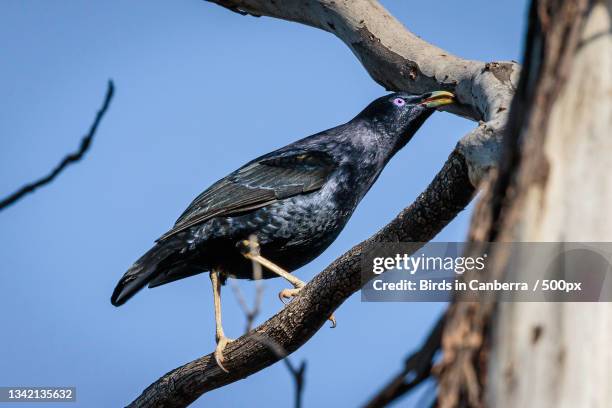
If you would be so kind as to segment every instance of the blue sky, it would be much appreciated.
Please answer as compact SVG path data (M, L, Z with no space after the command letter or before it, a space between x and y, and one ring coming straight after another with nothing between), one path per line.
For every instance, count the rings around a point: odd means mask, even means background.
M373 99L385 93L369 76L339 39L314 29L273 19L243 17L200 0L185 1L3 0L0 4L0 196L47 172L64 154L75 149L101 103L109 77L116 81L116 96L87 157L51 184L0 213L0 306L4 328L0 344L0 385L76 386L79 402L70 406L104 407L125 405L164 372L214 350L214 322L209 279L205 274L141 293L120 309L109 305L110 294L121 274L169 227L195 195L221 177L252 158L307 135L347 121ZM308 360L304 406L354 406L362 403L400 367L404 357L420 343L444 305L421 303L362 303L357 293L336 312L338 328L324 328L291 358ZM434 114L409 145L393 159L339 238L323 255L296 273L308 280L345 251L383 226L426 187L458 140L474 124L446 113ZM526 1L413 2L396 0L382 2L415 33L457 55L482 60L520 59ZM291 406L293 386L283 364L277 364L242 381L204 395L193 406L257 406L265 404ZM239 336L245 320L228 286L223 291L224 324L229 337ZM287 284L277 279L268 281L260 322L282 308L275 294ZM466 211L436 238L441 241L462 241L470 218ZM419 406L419 394L398 405ZM240 285L251 297L254 285L247 282Z

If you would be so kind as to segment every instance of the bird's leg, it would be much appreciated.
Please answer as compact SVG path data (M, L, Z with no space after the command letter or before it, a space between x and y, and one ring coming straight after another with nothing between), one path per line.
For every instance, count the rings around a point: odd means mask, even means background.
M264 267L290 282L294 287L296 289L288 289L284 290L279 293L279 297L282 302L284 298L290 298L296 296L305 285L305 283L290 273L261 255L258 243L254 240L243 240L237 244L244 257L259 264Z
M225 336L222 325L221 312L221 301L220 297L221 289L221 284L219 272L213 269L210 273L211 284L212 283L215 314L216 334L216 341L217 345L214 354L215 359L218 365L223 371L228 372L228 371L222 364L224 360L223 352L227 344L233 341Z
M278 293L279 299L284 303L285 303L284 299L290 299L296 296L306 284L301 280L266 258L261 256L258 243L253 240L243 240L236 245L240 248L242 255L252 261L257 263L290 282L295 287L292 289L285 289ZM333 314L328 319L332 324L332 328L336 327L336 320Z

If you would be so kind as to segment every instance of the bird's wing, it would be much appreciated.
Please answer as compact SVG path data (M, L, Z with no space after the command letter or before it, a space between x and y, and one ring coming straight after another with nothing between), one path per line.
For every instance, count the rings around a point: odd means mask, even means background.
M197 197L179 218L173 228L156 241L161 241L193 226L218 216L226 216L256 209L280 200L319 189L338 165L329 154L321 151L311 151L291 150L269 154L246 165L213 185Z

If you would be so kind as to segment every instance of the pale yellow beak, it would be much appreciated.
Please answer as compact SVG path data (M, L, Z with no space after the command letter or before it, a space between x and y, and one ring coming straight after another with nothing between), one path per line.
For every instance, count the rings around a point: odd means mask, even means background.
M455 96L453 93L445 91L435 91L426 96L424 100L420 104L430 108L435 108L446 105L451 104L455 102Z

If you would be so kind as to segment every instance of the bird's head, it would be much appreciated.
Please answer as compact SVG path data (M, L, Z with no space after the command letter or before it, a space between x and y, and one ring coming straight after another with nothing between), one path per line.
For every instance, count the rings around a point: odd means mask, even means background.
M454 103L455 96L451 93L446 91L436 91L420 95L416 95L403 92L399 92L386 95L375 100L366 107L356 118L368 121L378 132L391 139L395 152L405 145L412 137L429 116L439 107Z

